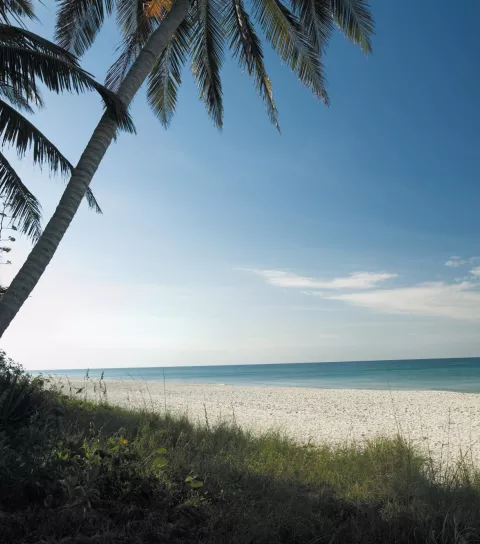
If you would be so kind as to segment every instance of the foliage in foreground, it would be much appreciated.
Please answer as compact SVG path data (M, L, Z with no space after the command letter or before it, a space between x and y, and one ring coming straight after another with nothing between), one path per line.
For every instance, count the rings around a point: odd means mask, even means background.
M352 445L338 448L299 446L279 435L253 436L236 427L221 425L214 428L195 426L185 418L124 410L116 407L87 403L46 388L43 379L30 377L0 354L0 519L5 543L156 543L160 542L225 543L380 543L388 542L455 543L478 542L480 535L480 479L476 470L461 464L443 475L435 472L434 465L421 457L401 438L375 440L360 448Z

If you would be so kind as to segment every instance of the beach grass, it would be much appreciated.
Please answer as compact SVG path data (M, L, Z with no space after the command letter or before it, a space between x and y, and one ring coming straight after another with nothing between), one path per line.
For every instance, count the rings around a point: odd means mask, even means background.
M171 414L109 406L106 389L96 403L84 399L78 388L65 394L48 385L43 378L30 378L2 355L0 359L0 518L3 542L47 544L211 542L216 543L461 543L480 541L480 471L463 459L443 468L421 454L402 436L374 439L360 446L352 443L337 447L297 444L281 433L253 434L233 424L210 424L207 412L202 425Z

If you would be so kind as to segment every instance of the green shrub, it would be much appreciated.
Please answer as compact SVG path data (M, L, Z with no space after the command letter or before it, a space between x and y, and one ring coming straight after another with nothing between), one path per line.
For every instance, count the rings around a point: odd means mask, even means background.
M34 379L24 372L22 368L6 357L4 352L0 350L0 428L7 434L12 435L20 429L29 425L31 419L43 412L44 414L47 402L46 395L43 394L43 381L40 377Z
M10 509L27 502L43 500L57 483L54 463L53 448L60 429L62 410L56 393L45 389L45 380L40 377L32 377L0 351L0 509Z

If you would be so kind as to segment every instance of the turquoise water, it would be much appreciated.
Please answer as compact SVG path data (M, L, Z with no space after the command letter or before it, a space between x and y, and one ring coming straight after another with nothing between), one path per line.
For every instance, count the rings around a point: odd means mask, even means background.
M453 359L404 360L327 363L310 363L251 365L172 367L89 369L90 378L100 377L103 371L106 379L164 380L188 383L197 383L274 386L313 387L318 388L417 390L438 390L464 392L480 392L480 358ZM45 374L63 375L75 379L83 379L86 370L62 370L44 371Z

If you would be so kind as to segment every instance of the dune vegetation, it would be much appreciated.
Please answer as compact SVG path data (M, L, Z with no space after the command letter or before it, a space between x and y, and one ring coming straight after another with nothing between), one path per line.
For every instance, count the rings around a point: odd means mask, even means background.
M31 377L2 353L0 360L0 515L3 543L161 543L180 542L205 543L286 543L383 542L455 543L478 542L480 535L480 476L475 467L462 463L441 472L401 437L375 440L362 447L351 444L339 447L299 445L278 434L253 435L233 425L208 425L208 415L203 425L166 414L120 408L108 404L108 392L104 381L98 403L84 401L81 390L64 391L52 386L45 377Z

